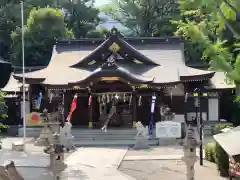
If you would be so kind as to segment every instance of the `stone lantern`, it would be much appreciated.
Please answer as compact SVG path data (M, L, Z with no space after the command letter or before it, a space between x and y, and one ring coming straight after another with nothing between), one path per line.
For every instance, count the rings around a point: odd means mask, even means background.
M200 139L199 134L197 127L194 127L189 124L187 129L186 136L181 143L181 144L183 147L184 157L183 155L182 160L186 163L187 169L187 175L186 173L187 178L185 179L190 180L194 180L194 173L195 175L194 166L195 162L197 161L196 148L200 143Z

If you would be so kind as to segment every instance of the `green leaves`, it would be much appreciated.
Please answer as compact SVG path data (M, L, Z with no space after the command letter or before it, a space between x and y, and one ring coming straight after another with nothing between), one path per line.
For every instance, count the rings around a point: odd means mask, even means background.
M7 107L4 100L4 97L6 94L0 91L0 118L7 118L7 114L6 113Z
M99 17L98 19L99 10L95 8L92 6L87 6L86 3L85 3L81 1L76 1L76 3L66 3L62 6L67 9L69 13L68 17L66 19L67 24L68 28L72 30L74 34L74 36L78 39L84 37L86 37L88 33L89 32L95 29L98 25L100 21Z
M98 12L88 0L78 0L74 3L68 0L24 0L24 21L26 25L25 29L26 65L46 65L50 59L52 51L52 47L55 42L55 38L66 38L70 39L74 38L74 34L77 38L86 37L87 33L95 29L99 23ZM0 0L0 56L5 59L9 59L16 65L21 65L21 28L21 15L20 0ZM71 16L63 16L61 8L67 9ZM39 11L40 7L45 9L43 11ZM47 8L53 8L49 12Z
M235 21L236 19L236 12L234 8L239 8L239 0L196 0L194 1L180 0L180 9L183 16L184 20L178 22L178 29L177 33L183 35L186 39L190 40L202 48L203 52L202 56L204 60L209 60L211 65L213 69L222 71L226 72L227 77L236 82L236 83L240 83L240 46L239 41L235 40L236 35L233 31L240 32L240 28ZM199 19L195 19L196 15L198 15ZM232 25L232 29L228 27ZM190 17L195 16L194 19ZM238 31L235 30L239 27ZM230 3L231 5L227 4Z
M171 24L169 20L174 20L179 19L179 15L180 13L178 8L178 4L176 0L116 0L111 4L107 5L101 9L112 18L120 22L137 36L156 36L173 35L173 31L176 29L176 25Z
M64 17L62 12L58 9L52 8L35 8L32 9L28 18L26 27L25 28L25 48L26 66L40 66L47 65L51 57L52 52L52 48L55 43L56 39L68 39L66 38L73 39L73 33L67 29L64 21ZM12 34L13 45L12 46L13 51L12 55L12 59L16 65L21 65L21 50L21 28L17 28Z

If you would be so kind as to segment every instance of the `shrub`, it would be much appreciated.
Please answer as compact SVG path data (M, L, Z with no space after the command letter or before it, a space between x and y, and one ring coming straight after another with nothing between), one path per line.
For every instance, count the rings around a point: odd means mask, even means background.
M0 123L0 132L6 132L6 128L7 130L9 126L4 124Z
M205 159L208 161L215 163L215 142L210 142L212 143L208 143L205 147Z
M229 127L233 127L233 124L231 123L218 123L220 124L216 124L214 130L214 134L219 134L222 129Z
M228 155L222 147L216 142L215 147L215 158L214 158L218 169L220 173L220 175L226 177L228 176L229 162L229 157Z

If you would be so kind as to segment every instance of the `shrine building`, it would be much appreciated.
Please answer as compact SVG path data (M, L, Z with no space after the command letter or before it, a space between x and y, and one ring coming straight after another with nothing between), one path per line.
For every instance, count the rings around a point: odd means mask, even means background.
M36 111L36 99L40 92L43 94L40 112L46 107L49 111L54 111L59 103L64 102L64 114L66 118L69 113L70 108L74 95L77 95L77 107L72 116L71 123L76 127L82 127L99 128L104 124L116 98L119 99L115 103L116 107L116 111L109 121L109 127L133 127L137 121L141 121L144 125L148 125L150 120L152 95L156 96L156 101L154 115L154 123L163 120L161 107L170 107L171 112L175 113L175 119L179 121L187 120L192 121L195 117L194 97L192 96L194 89L199 88L208 95L201 99L201 106L202 116L204 121L219 121L219 99L217 91L223 83L219 83L219 72L197 69L186 65L184 57L184 51L183 40L178 37L167 37L163 38L147 37L130 38L121 36L115 28L109 38L101 39L59 40L53 48L52 56L48 66L42 69L24 74L28 85L30 108L31 112ZM14 78L21 82L22 74L13 74ZM187 102L185 96L188 95Z

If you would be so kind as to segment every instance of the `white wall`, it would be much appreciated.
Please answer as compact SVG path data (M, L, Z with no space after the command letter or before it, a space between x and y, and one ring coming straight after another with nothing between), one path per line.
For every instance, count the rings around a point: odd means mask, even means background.
M208 105L209 117L209 121L218 121L219 119L219 99L217 98L211 98L209 99L208 100Z
M26 115L30 113L30 102L29 101L25 101L25 109ZM21 118L23 118L23 102L21 102Z

